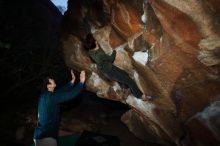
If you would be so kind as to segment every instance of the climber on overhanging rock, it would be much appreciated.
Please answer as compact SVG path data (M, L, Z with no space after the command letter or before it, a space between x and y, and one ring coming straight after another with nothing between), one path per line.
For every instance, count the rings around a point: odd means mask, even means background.
M91 33L87 35L85 40L84 42L84 46L88 53L91 58L97 65L98 70L106 77L110 80L115 80L126 85L130 88L132 92L135 97L140 98L144 101L151 100L152 97L151 96L147 96L141 92L137 85L135 81L133 81L125 71L113 65L114 60L115 60L116 53L115 49L113 52L110 56L106 54L105 53L100 47L98 43L94 38L92 34Z

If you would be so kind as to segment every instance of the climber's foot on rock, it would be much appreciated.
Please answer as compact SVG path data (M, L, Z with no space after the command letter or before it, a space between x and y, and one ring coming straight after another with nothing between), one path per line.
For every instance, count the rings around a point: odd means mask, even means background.
M143 101L149 101L153 100L153 97L152 96L148 96L144 94L143 94L141 98Z

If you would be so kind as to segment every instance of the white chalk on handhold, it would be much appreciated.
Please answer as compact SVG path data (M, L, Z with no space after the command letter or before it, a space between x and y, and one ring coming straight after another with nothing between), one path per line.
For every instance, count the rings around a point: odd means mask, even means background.
M91 24L90 25L91 29L91 33L94 34L97 30L95 26Z
M135 70L134 75L135 81L138 81L139 80L139 76L137 72Z
M147 21L147 17L145 13L141 16L142 23L143 22L145 25Z
M98 76L99 75L94 72L92 72L92 75L90 77L93 81L95 87L99 85L101 81L101 78Z
M125 43L123 44L118 46L114 49L118 52L118 51L121 52L125 52L124 48L126 47L127 43Z
M139 52L135 52L133 56L132 56L134 60L144 65L146 64L148 60L148 55L149 57L148 52L144 52L140 51Z
M119 84L117 83L119 82L115 82L115 86L114 84L113 89L115 92L121 90L121 88Z
M142 16L141 17L142 22L145 24L147 23L147 6L146 5L148 1L146 0L145 0L143 4L143 10L144 12Z
M90 67L94 70L97 70L97 65L94 63L92 63Z

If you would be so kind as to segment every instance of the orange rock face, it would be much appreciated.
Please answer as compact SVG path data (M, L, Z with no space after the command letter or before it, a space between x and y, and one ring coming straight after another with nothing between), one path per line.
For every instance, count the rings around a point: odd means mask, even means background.
M100 0L85 2L70 0L68 10L64 16L63 35L62 40L65 59L68 66L73 66L78 70L84 69L88 72L87 89L96 92L99 97L120 101L130 106L131 110L122 117L122 120L134 134L144 140L167 145L175 145L198 146L208 144L211 140L214 145L220 145L219 124L220 107L218 102L220 94L219 67L220 59L219 14L220 6L216 0L202 1L186 0L182 1L176 0L146 0L142 1L136 0L114 0L108 1L104 0ZM94 63L83 48L83 40L88 32L92 32L95 37L106 54L110 55L114 49L117 53L114 64L127 72L136 82L142 92L156 97L155 101L145 102L136 98L126 89L119 83L107 80L97 69ZM136 58L133 57L136 52L143 53L148 53L148 56ZM147 62L142 61L145 58ZM211 114L213 110L215 114Z

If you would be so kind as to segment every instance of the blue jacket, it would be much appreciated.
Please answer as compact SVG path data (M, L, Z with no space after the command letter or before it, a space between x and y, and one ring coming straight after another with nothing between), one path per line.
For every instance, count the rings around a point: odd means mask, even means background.
M78 83L74 88L73 85L70 81L67 85L60 89L56 91L52 92L47 91L41 94L39 99L38 108L38 124L36 128L35 129L33 138L36 139L40 139L48 137L52 137L56 139L58 138L59 125L60 121L60 109L59 104L66 101L70 100L77 96L82 90L84 86L83 83Z

